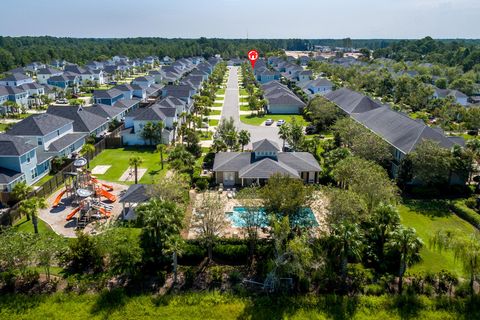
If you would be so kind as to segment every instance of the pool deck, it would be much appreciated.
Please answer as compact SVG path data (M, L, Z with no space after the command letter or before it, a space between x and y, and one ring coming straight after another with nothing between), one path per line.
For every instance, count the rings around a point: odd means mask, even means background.
M317 234L323 230L325 230L325 218L328 212L327 209L327 202L325 196L320 192L316 192L314 195L314 199L310 207L314 216L318 226L311 228L314 234ZM223 231L222 236L229 238L246 238L246 230L242 227L236 227L226 214L224 218L227 223L227 227ZM234 207L243 206L236 198L227 198L227 192L221 192L222 197L225 197L225 213L234 211ZM259 228L259 238L265 238L269 236L269 228ZM188 239L193 239L198 236L197 232L190 227L188 234ZM197 197L197 201L201 201L201 197ZM195 214L195 208L192 213Z

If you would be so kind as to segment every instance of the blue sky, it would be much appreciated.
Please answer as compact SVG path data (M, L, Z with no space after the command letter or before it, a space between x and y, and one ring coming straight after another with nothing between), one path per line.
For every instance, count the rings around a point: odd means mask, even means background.
M44 35L82 37L133 37L146 36L195 38L200 37L245 38L248 32L249 38L417 38L429 35L435 38L480 38L480 0L276 0L123 0L2 0L3 8L9 13L1 15L0 24L0 35Z

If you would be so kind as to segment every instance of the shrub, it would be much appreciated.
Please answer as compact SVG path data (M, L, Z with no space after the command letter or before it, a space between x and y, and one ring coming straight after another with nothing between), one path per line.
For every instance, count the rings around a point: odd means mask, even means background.
M196 187L199 191L204 191L208 188L209 184L209 179L205 177L201 177L197 179L195 183Z
M473 209L475 209L477 205L477 202L476 197L471 197L465 200L465 204L468 208Z
M185 245L183 254L179 257L179 264L186 265L197 265L206 257L207 253L205 248L201 246L198 242L190 241L188 241Z
M471 209L466 206L463 202L459 201L453 201L450 206L450 209L461 218L467 221L477 228L480 228L480 216L478 213Z
M243 275L237 270L233 270L229 275L229 280L232 285L234 285L240 283L243 277Z
M247 244L242 244L238 245L234 244L217 244L213 249L213 254L215 258L220 260L226 264L232 264L234 265L243 264L247 262L248 255L249 253Z

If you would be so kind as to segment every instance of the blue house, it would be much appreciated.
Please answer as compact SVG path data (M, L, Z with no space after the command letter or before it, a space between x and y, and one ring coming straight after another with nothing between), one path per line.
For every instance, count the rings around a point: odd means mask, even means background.
M36 146L28 142L28 140L18 137L6 134L0 134L0 191L11 192L16 183L25 182L29 185L34 183L49 172L50 168L50 162L43 158L41 159L36 156Z
M115 88L111 88L113 89L105 90L95 90L93 93L94 102L98 104L114 105L117 101L124 99L125 99L124 94L125 93Z

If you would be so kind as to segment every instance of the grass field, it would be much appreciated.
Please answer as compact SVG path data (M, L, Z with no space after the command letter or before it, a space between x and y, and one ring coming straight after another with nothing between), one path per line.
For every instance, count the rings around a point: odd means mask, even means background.
M198 131L198 133L201 141L202 140L212 140L213 134L213 132L209 131Z
M304 126L308 125L307 121L300 115L293 115L287 114L283 115L277 114L267 114L259 117L260 116L254 115L241 115L240 117L241 121L247 124L254 125L260 125L265 121L268 119L273 119L271 120L277 121L281 119L285 120L286 122L290 122L292 118L292 117L296 119L298 123L299 123Z
M202 320L215 319L288 319L292 320L303 319L427 319L478 319L479 313L474 304L477 300L468 303L465 299L452 301L430 298L423 296L414 297L370 296L347 297L335 296L287 297L270 297L245 298L227 294L222 294L215 291L211 292L160 296L148 295L128 295L119 289L95 294L63 294L59 293L50 295L4 295L0 301L0 318L5 320L12 319L161 319L198 319Z
M53 177L53 175L47 174L35 183L34 186L40 186L42 185Z
M224 95L225 94L225 90L223 87L222 89L218 89L216 92L216 95Z
M8 125L9 124L1 123L0 124L0 132L4 132L6 129Z
M217 126L219 122L219 120L217 119L209 119L209 126Z
M445 229L452 230L462 235L467 235L475 231L474 227L470 224L449 211L446 204L442 202L422 201L405 201L399 208L402 224L406 226L415 228L419 236L424 241L424 246L421 251L423 261L413 266L410 270L410 272L428 271L437 272L443 269L453 272L460 276L465 276L460 262L455 262L452 252L439 252L430 247L430 240L438 230Z
M214 110L210 109L209 111L209 115L219 115L221 114L221 110Z
M247 93L246 89L242 88L240 89L240 93L238 94L243 95L248 95L248 91Z
M34 228L31 220L29 221L24 217L18 221L14 224L14 227L17 231L22 232L34 233ZM44 221L40 219L38 219L38 225L39 233L42 234L47 234L57 236L53 230Z
M248 98L240 98L240 102L248 102Z
M214 103L213 106L216 107L222 107L223 106L223 102L221 103Z
M243 111L251 111L248 105L240 105L240 110Z
M126 148L111 149L107 149L95 157L90 163L90 168L92 169L98 165L111 165L111 166L104 175L97 175L99 179L115 182L118 182L118 180L121 176L129 167L129 159L133 156L140 156L144 162L138 167L143 168L147 168L147 172L145 174L139 181L139 183L152 183L157 178L163 176L168 168L168 166L165 162L164 170L161 170L160 161L160 155L151 148L125 147Z

